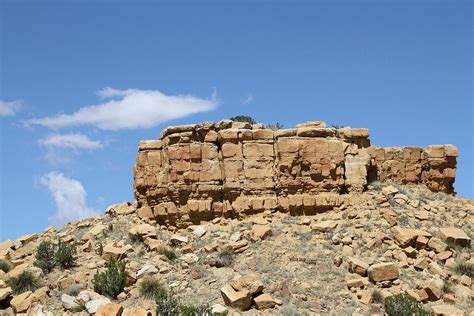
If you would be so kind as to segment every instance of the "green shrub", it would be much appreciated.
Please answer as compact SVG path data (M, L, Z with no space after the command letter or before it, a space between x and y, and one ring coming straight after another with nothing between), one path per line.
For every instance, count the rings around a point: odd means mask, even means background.
M6 273L7 273L12 270L12 265L9 261L5 260L0 260L0 270L1 270Z
M212 313L212 309L209 305L206 304L202 305L180 305L180 316L206 316L215 315Z
M124 261L117 261L111 257L107 263L107 267L106 271L102 272L97 271L92 281L94 289L94 291L100 294L108 296L114 299L122 292L125 286L126 278L126 270L125 272L126 265Z
M95 248L96 255L97 253L100 256L102 256L103 252L103 244L100 242L99 241L97 248Z
M221 250L218 254L218 257L220 265L226 267L232 265L234 260L234 255L233 251L231 247L225 247L225 248Z
M129 234L129 238L131 243L134 244L143 243L144 241L144 239L142 235L137 233L138 234Z
M139 287L139 291L140 295L146 298L151 299L152 299L158 295L163 288L159 280L153 277L147 277L140 283Z
M402 293L400 294L388 297L384 301L384 307L385 311L388 316L400 316L404 315L421 316L427 316L431 314L423 308L423 305L418 303L406 294Z
M179 316L180 310L180 306L178 298L175 297L172 291L169 293L163 288L158 291L155 297L156 309L156 316Z
M371 297L373 302L376 303L383 303L383 297L381 291L377 289L374 289L371 293Z
M460 262L459 262L455 265L454 270L457 274L464 275L466 275L471 278L474 278L474 264L470 262L464 261Z
M77 284L74 284L70 286L64 291L64 293L69 295L75 297L80 293L82 289L81 285Z
M156 310L156 315L159 316L223 316L226 314L218 313L212 313L212 309L206 304L197 305L193 305L181 304L179 299L175 296L173 291L167 292L162 286L157 292L155 296Z
M159 250L159 253L166 256L170 261L174 261L177 257L176 253L172 250L164 247Z
M282 124L278 122L274 124L272 123L268 124L267 127L267 128L272 130L275 131L281 129L285 128L284 127L283 124Z
M56 249L55 250L56 247L49 241L42 241L38 246L37 248L35 257L36 257L35 265L40 268L45 272L48 273L52 271L56 263L55 253Z
M32 273L28 271L21 272L18 276L9 278L6 282L8 286L12 288L12 289L15 294L19 294L27 291L31 291L33 292L38 288L40 287L40 281L38 277L37 277Z
M55 256L56 262L61 268L66 269L73 267L77 258L76 255L76 245L74 244L68 244L64 243L60 240L59 242Z
M237 116L231 117L230 120L237 122L243 122L252 124L256 124L256 122L251 116L239 115Z

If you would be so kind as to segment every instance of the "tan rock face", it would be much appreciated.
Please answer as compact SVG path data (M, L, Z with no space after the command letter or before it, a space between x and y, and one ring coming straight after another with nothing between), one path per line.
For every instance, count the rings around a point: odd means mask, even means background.
M16 313L22 313L27 311L30 306L32 302L32 291L28 291L13 297L14 298L10 301L10 305Z
M376 282L393 280L398 278L399 274L399 269L396 263L378 263L380 264L375 264L370 266L367 270L367 273L370 280Z
M235 217L275 210L299 214L312 214L334 208L342 203L341 194L345 192L360 192L366 188L368 181L377 180L390 180L400 183L423 183L433 191L452 193L456 167L457 150L453 145L431 146L426 148L410 147L397 147L383 148L370 146L368 129L359 128L327 128L325 122L311 122L298 124L296 128L273 131L244 123L226 121L167 127L161 134L161 139L140 142L137 160L134 170L134 180L135 198L138 203L136 212L142 218L152 218L163 224L183 226L222 216ZM115 206L111 212L127 213L135 207L126 204Z
M123 308L121 305L114 303L110 303L101 306L98 308L95 314L97 316L118 316L122 315Z
M470 237L461 229L454 227L447 227L443 228L440 228L440 234L442 238L448 242L457 244L464 247L469 246L471 241Z

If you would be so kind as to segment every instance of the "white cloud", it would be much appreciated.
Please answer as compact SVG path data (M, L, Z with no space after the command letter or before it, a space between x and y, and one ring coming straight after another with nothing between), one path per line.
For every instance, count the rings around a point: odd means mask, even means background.
M246 105L250 103L254 100L254 98L252 94L247 94L244 100L243 99L243 104Z
M0 101L0 117L3 116L12 116L16 114L20 109L22 106L22 102L18 100L13 101L9 102L1 100Z
M48 188L55 201L56 207L56 211L51 220L57 225L61 225L68 222L93 216L97 214L98 212L86 206L86 193L83 186L79 181L65 177L63 174L57 171L53 171L42 176L40 180L40 183Z
M48 138L38 140L38 143L43 146L51 148L58 148L81 149L86 149L90 150L102 148L103 144L99 141L91 140L88 136L81 134L76 134L72 133L70 134L54 134L47 137Z
M42 139L38 140L38 144L46 148L45 158L49 163L54 165L61 164L65 164L71 161L72 158L80 153L80 150L94 150L102 148L104 146L102 142L90 139L88 136L78 133L76 134L72 133L70 134L54 134Z
M40 125L52 128L58 128L71 126L90 125L97 127L104 130L111 130L145 128L150 128L169 120L184 117L188 115L208 111L214 109L219 104L215 91L210 99L204 99L188 95L183 95L169 96L164 94L157 90L143 90L135 89L119 90L107 87L97 92L97 95L102 99L110 99L107 101L96 105L86 106L81 108L72 114L64 114L37 119L28 120L28 123Z

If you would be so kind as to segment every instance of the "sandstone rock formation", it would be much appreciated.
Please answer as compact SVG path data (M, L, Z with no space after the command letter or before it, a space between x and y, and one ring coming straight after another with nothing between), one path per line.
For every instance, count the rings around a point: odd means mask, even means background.
M276 130L264 129L262 124L253 124L224 120L217 123L207 122L189 125L168 127L161 134L159 140L148 140L140 142L137 160L134 170L134 191L140 217L154 219L163 224L183 226L223 216L237 218L247 214L260 213L267 210L309 215L338 206L343 202L344 193L364 191L369 183L376 180L393 182L401 184L422 184L435 192L454 193L453 185L455 177L457 150L454 145L435 145L424 148L414 147L371 147L368 128L328 128L324 122L310 122L299 124L294 128Z

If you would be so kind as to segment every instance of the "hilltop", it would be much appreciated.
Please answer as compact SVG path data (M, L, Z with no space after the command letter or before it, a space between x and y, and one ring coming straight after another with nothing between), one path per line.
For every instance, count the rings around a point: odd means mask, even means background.
M425 147L377 147L371 145L368 129L344 127L339 128L327 127L324 122L308 122L289 129L266 130L262 124L226 121L167 127L158 139L140 142L134 173L135 201L111 205L103 215L67 224L59 230L51 227L40 234L30 234L0 243L0 305L1 315L27 314L32 315L155 315L157 310L182 315L234 314L255 315L369 315L393 312L393 302L402 302L436 315L469 315L474 312L473 295L474 259L471 242L474 235L474 201L455 196L454 184L458 151L453 145L436 145ZM100 272L111 271L117 262L117 272L104 275L108 282L100 282ZM124 286L115 288L103 286L120 283Z

